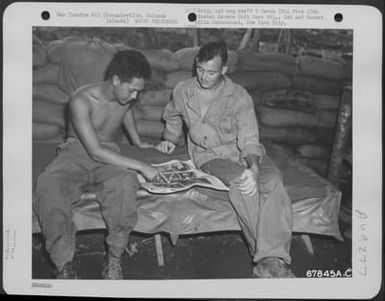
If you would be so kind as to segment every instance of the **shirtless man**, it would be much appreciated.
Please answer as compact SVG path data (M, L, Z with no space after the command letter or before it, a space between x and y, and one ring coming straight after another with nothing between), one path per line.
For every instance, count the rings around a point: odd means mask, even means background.
M34 208L39 218L43 234L46 240L45 245L50 256L57 269L57 279L72 279L76 277L72 261L75 253L75 239L76 229L72 219L72 204L80 199L83 187L88 184L99 184L100 189L96 191L97 200L100 202L102 214L107 226L108 234L106 241L108 249L103 279L122 279L120 258L128 242L128 235L137 222L136 201L136 192L139 187L137 172L141 173L147 180L156 177L157 170L145 163L120 155L120 150L114 139L123 123L134 144L142 148L152 147L151 145L140 141L132 111L133 102L144 88L145 82L151 75L151 68L145 57L137 51L126 50L115 53L106 73L106 81L81 87L73 94L69 104L67 141L58 146L58 154L55 159L38 178Z

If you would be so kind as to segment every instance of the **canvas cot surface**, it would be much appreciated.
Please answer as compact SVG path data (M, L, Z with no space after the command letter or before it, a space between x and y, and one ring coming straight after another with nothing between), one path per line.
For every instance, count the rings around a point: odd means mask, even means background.
M138 222L134 230L138 232L147 233L167 232L173 237L180 235L222 231L240 230L236 215L230 203L221 199L217 199L202 193L197 189L193 188L186 191L172 194L152 194L142 190L138 190ZM284 185L291 199L293 208L293 232L297 232L332 236L338 239L342 240L338 224L338 216L341 199L341 192L333 185L297 160L293 156L276 146L267 144L267 151L282 172ZM78 230L106 228L101 215L98 203L91 199L84 199L75 206L73 219ZM167 162L170 158L187 159L187 153L185 147L178 147L173 155L162 154L154 149L142 149L124 144L122 148L122 154L151 163ZM34 144L33 151L33 181L54 158L56 145L52 144ZM38 219L34 215L33 224L33 233L40 232Z

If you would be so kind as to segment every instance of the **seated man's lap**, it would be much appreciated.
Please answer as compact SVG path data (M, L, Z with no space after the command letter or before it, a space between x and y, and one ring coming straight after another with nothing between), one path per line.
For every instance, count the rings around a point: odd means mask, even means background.
M221 180L226 186L229 186L231 181L235 179L241 175L246 168L239 164L228 159L217 158L209 161L202 165L201 169L205 172L215 176Z
M217 158L209 161L204 164L200 167L202 171L215 176L223 182L226 186L230 186L230 182L240 176L246 168L239 164L228 159ZM229 201L228 191L222 191L201 187L195 188L200 192L204 194L212 197L218 199Z
M221 180L226 186L230 186L230 182L240 176L246 168L238 163L235 162L228 159L218 158L207 162L201 166L201 170L207 173L215 176ZM258 181L261 190L265 190L274 183L278 181L282 181L282 174L272 159L268 156L265 156L259 166ZM219 191L211 189L199 187L197 190L204 194L218 198L224 200L229 200L228 192L224 191Z

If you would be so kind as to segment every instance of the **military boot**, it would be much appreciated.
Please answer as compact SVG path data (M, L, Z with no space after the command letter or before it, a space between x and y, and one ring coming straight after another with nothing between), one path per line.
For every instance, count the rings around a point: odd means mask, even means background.
M56 279L77 279L77 278L73 262L71 261L64 264L61 270L58 270L56 275Z
M103 271L103 279L116 280L122 280L123 278L121 266L121 258L120 256L116 256L109 252L108 253Z

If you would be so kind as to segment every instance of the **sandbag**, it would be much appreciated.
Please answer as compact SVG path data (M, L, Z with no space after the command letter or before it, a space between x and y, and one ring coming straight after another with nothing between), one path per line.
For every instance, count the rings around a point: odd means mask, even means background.
M335 129L337 121L338 116L338 112L336 111L318 110L317 113L319 122L318 123L318 127L321 128L326 128Z
M313 102L311 93L304 91L295 90L289 89L282 89L278 90L268 91L262 93L261 98L261 105L279 108L293 110L298 110L308 112L314 112L315 108Z
M40 123L56 125L60 127L65 127L65 118L66 106L62 104L57 104L40 100L33 100L33 122Z
M95 38L93 39L72 39L65 42L62 48L62 57L59 74L58 86L68 93L71 93L79 87L86 84L100 82L104 80L106 70L115 52L114 46L99 39Z
M310 130L301 128L278 127L274 127L260 126L260 134L262 138L266 138L274 142L278 142L296 146L309 143L314 143L316 139L314 132Z
M237 66L239 58L238 53L230 50L229 52L228 50L228 59L227 63L228 69L227 73L229 74L235 72L237 70Z
M261 95L261 105L277 107L281 108L294 109L305 111L315 111L318 109L331 110L333 111L338 110L340 97L335 95L319 95L311 93L307 91L292 89L282 89L278 90L275 90L263 92Z
M62 90L56 85L50 84L34 84L32 90L32 95L33 99L38 99L59 104L66 104L69 100L69 95Z
M143 114L142 110L138 108L140 106L136 105L132 108L133 112L134 118L136 122L139 120L143 119Z
M33 125L32 129L33 135L33 139L40 140L44 140L48 139L55 138L61 133L61 130L59 126L51 124L37 123L34 122Z
M294 110L280 109L281 108L271 107L259 106L256 111L259 120L263 125L272 126L283 126L281 127L289 126L309 128L335 128L336 123L338 114L336 112L323 110L319 110L316 112L306 112Z
M176 51L175 54L177 58L179 66L180 69L183 70L192 72L194 67L194 62L197 54L198 54L200 47L190 47L186 48L182 48Z
M281 143L277 142L273 143L269 140L264 138L259 139L264 146L269 157L273 159L275 164L281 168L285 170L289 169L293 164L296 160L296 148L291 145L285 143Z
M307 91L311 92L315 94L338 95L340 94L342 86L342 82L334 80L330 80L317 77L307 76L302 75L298 75L293 77L293 88Z
M329 79L334 80L346 80L351 79L352 75L351 65L343 64L322 58L318 58L313 56L303 56L298 59L299 63L299 67L298 72L300 74L307 75Z
M328 169L328 164L327 160L316 159L300 158L299 157L299 161L303 163L312 169L320 175L322 176L326 176Z
M164 110L164 106L138 106L136 109L135 113L135 117L140 119L154 121L159 121L159 123L162 119L162 115Z
M146 81L145 89L146 91L151 90L156 90L161 89L164 87L165 83L165 75L164 71L156 68L157 67L151 66L151 77L150 79ZM117 43L119 44L114 44L110 45L114 48L116 52L126 50L135 50L142 53L144 56L143 50L130 47L122 43Z
M294 58L288 55L280 53L257 53L245 50L240 50L242 51L238 51L239 58L239 62L238 64L240 69L247 71L270 72L280 72L291 75L296 73L297 68L297 64Z
M200 47L190 47L188 48L183 48L176 51L175 54L178 60L180 70L192 71L194 67L194 62L197 55L199 51ZM234 51L228 50L228 63L227 61L228 69L228 73L231 73L235 71L238 61L238 53Z
M313 99L315 107L319 109L331 110L335 110L334 111L339 109L340 100L340 96L330 95L313 95Z
M326 158L328 157L330 153L330 149L327 147L323 145L319 144L306 144L298 147L297 150L299 157L304 158Z
M163 106L167 104L170 100L171 95L172 93L172 89L161 89L163 90L159 90L145 91L140 93L139 96L139 104L144 106L149 105L154 105Z
M140 49L131 47L122 43L113 44L116 50L116 51L127 50L135 50L142 53L147 59L153 69L157 69L164 72L171 72L179 69L179 65L178 60L175 54L169 50L165 49Z
M326 145L332 145L333 141L334 141L335 129L329 128L317 128L315 132L317 144L318 143Z
M147 81L146 85L146 89L148 89L148 86L150 85L153 87L157 87L154 89L160 89L165 86L165 74L163 71L156 69L152 68L151 73L151 78ZM153 89L152 89L150 90L155 90Z
M60 129L60 130L59 134L52 138L42 140L36 139L34 139L35 142L39 144L46 144L57 145L64 142L65 138L64 130Z
M163 133L164 125L163 123L155 121L143 120L138 120L137 123L138 134L141 136L155 138L161 138Z
M262 92L259 90L249 90L247 91L250 96L252 99L255 106L258 106L263 104L262 101Z
M64 44L68 41L76 39L75 37L69 37L59 40L55 40L51 42L47 45L47 55L49 62L53 63L60 64L62 60L62 56L63 48Z
M116 51L129 50L136 50L136 49L127 45L123 43L115 43L111 44L113 45ZM141 52L141 50L137 50L140 52Z
M279 127L297 127L312 128L318 126L318 119L316 113L310 113L292 110L289 110L274 108L260 106L256 111L258 118L259 122L264 125L268 126Z
M240 72L238 71L228 75L230 79L231 79L236 83L247 89L254 90L252 89L265 90L272 90L283 89L291 87L292 82L289 76L283 73L275 72Z
M188 71L178 70L180 71L175 71L167 74L166 77L165 83L165 87L170 88L174 88L179 82L187 80L193 77L192 72Z
M56 84L56 83L58 79L59 66L60 65L56 64L49 63L45 65L37 68L33 70L33 75L32 80L33 78L33 84Z
M175 71L179 69L179 65L178 60L175 54L169 50L165 49L138 49L147 59L152 67L153 68L161 70L166 72L170 72Z
M37 67L44 66L47 62L47 54L46 49L44 45L37 37L33 36L32 55L32 63L34 68Z

